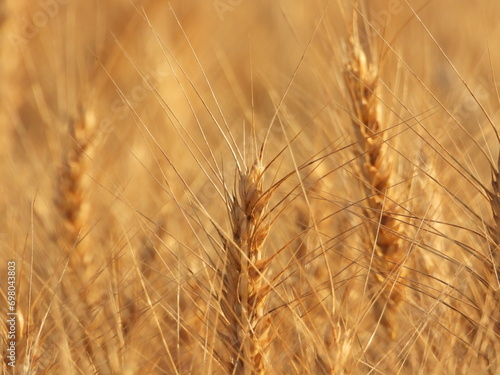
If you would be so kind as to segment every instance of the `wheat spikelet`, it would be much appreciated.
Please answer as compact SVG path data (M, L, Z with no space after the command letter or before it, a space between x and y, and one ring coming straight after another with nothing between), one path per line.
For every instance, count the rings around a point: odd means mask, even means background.
M232 238L228 239L222 236L226 257L222 277L223 287L221 301L221 305L225 320L224 328L221 333L222 338L230 354L230 358L227 364L229 373L244 374L265 374L266 362L266 355L268 351L270 321L265 312L265 306L270 287L263 279L271 259L264 257L263 245L269 231L269 225L263 223L264 212L273 190L264 191L262 186L264 168L259 160L247 171L239 174L235 194L229 198L229 211L232 230Z
M321 342L315 343L318 348L316 355L316 373L320 374L339 375L347 373L347 369L351 366L352 340L352 332L344 328L339 324L338 317L335 317L336 322L328 321L325 325L325 330Z
M349 41L349 59L346 64L344 77L349 93L353 110L353 123L361 150L361 170L367 196L369 208L366 213L370 220L370 230L371 244L375 252L372 263L376 278L379 282L383 283L396 274L405 274L404 269L400 267L404 259L401 239L398 233L400 229L400 222L396 216L397 206L394 199L387 198L387 193L391 186L392 159L388 154L388 147L385 143L383 121L380 111L380 102L377 95L379 77L376 64L367 62L366 55L361 45L355 18L352 34ZM396 282L388 298L389 310L394 309L401 299L402 295L402 286ZM391 332L391 336L395 337L396 326L392 323L388 325ZM392 284L386 290L392 288Z

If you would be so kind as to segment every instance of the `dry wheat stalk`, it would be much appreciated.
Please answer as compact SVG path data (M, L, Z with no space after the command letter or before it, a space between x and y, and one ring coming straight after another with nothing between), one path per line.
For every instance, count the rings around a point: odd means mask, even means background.
M269 231L269 225L263 222L264 212L273 190L263 191L263 175L264 169L260 161L256 161L250 169L244 172L240 172L236 183L235 192L228 200L228 206L232 230L232 238L222 237L226 257L224 267L221 274L223 284L222 295L220 299L221 306L224 317L224 327L220 333L224 343L230 354L230 359L226 364L230 374L265 374L266 361L270 340L269 334L270 324L270 317L266 316L265 307L270 288L269 284L263 279L271 259L264 257L263 245Z
M366 213L369 218L371 243L375 253L372 263L376 278L379 282L384 283L397 274L404 275L404 268L400 267L405 259L401 238L398 233L401 229L397 214L398 207L394 199L387 198L387 193L391 186L392 159L388 154L388 147L385 141L383 123L380 108L380 101L377 95L379 75L376 64L368 62L366 55L361 45L356 20L349 41L348 61L346 63L344 76L351 100L353 111L353 123L361 149L361 170L368 199L368 208ZM402 298L403 290L401 284L391 282L387 287L387 291L391 289L387 302L390 310L394 310ZM394 338L396 327L390 323L389 328Z
M500 153L498 159L498 165L497 170L492 170L492 191L486 191L489 198L494 220L494 224L488 227L490 235L492 239L491 249L492 255L492 271L496 282L494 290L494 310L493 316L496 321L493 328L496 330L496 334L500 334L500 257Z
M500 245L500 155L499 153L498 162L498 169L493 171L492 176L492 191L487 192L492 210L494 220L494 224L488 228L493 241L493 260L495 261L496 271L500 276L500 253L499 249Z

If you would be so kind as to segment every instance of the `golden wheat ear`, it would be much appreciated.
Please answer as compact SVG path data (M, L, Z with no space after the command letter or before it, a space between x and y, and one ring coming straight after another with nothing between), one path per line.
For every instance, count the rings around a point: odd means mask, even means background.
M379 97L379 76L377 63L369 61L360 40L356 18L354 17L353 28L348 42L347 53L348 59L345 63L344 77L352 108L352 122L359 146L360 158L359 174L364 186L368 206L365 211L369 242L364 243L368 249L369 261L375 279L383 288L382 299L377 300L375 307L379 310L383 310L381 306L387 305L390 314L394 314L404 295L404 287L400 284L401 277L405 275L405 270L402 266L406 258L401 239L401 222L398 218L398 206L396 197L389 197L389 191L392 187L393 157L388 151L386 126L381 111L381 105ZM388 319L382 318L382 322L388 327L391 336L395 338L397 330L395 319Z
M79 243L83 235L82 230L87 224L90 207L89 198L89 186L90 180L88 174L95 147L95 139L97 122L95 115L92 111L80 108L76 116L68 121L67 140L63 148L62 165L58 176L56 194L54 202L61 219L61 234L60 238L63 242L62 246L68 249L74 248L74 252L71 256L70 269L79 270L78 273L85 272L89 263L91 254L88 254L83 244Z
M219 334L228 352L224 363L229 374L264 374L266 370L270 339L270 318L266 312L266 304L271 286L265 277L271 258L265 256L264 243L271 226L264 221L266 208L274 190L263 190L264 167L259 159L250 168L238 173L234 191L228 198L228 210L231 226L231 236L221 235L224 246L225 257L219 274L222 280L222 292L220 298L223 321Z
M86 220L88 211L88 202L85 200L88 186L85 175L88 169L93 148L93 144L92 140L95 127L95 116L90 112L80 113L76 117L69 120L67 132L69 139L63 152L63 165L59 175L58 194L55 200L56 205L58 208L64 221L64 225L69 235L73 237L77 236Z

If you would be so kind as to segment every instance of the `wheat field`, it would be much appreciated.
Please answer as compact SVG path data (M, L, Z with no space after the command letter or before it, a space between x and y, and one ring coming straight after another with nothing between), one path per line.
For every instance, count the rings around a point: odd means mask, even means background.
M274 0L154 0L102 1L60 0L22 1L0 1L0 207L0 349L4 374L500 374L500 95L499 2L443 0Z

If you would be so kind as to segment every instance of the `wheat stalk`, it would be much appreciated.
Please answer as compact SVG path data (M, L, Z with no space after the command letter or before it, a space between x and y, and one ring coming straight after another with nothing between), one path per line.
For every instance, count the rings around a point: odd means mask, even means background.
M397 200L388 198L388 192L392 185L392 159L388 154L388 147L386 142L378 92L378 86L379 78L377 64L369 63L360 41L355 17L354 26L349 41L349 59L345 65L344 77L349 93L353 110L353 123L361 150L361 171L366 193L369 209L365 211L369 219L371 245L375 253L371 263L375 273L375 278L381 283L386 283L397 274L403 276L406 272L401 266L405 259L405 255L402 246L400 222L397 217ZM394 310L401 300L403 293L403 287L397 281L390 284L391 291L387 299L389 311ZM395 337L396 327L394 321L390 323L383 318L391 332L391 336Z
M492 191L487 191L487 195L489 199L494 219L494 224L489 226L488 229L492 240L490 245L492 256L492 272L495 283L493 299L493 317L496 322L494 325L494 330L496 335L500 335L500 153L498 159L498 165L497 170L492 170Z
M499 249L500 245L500 155L499 153L498 164L498 169L493 171L492 176L492 191L487 191L493 215L494 220L494 224L488 227L490 234L493 241L493 259L495 262L494 267L496 267L497 275L500 275L500 253Z
M220 301L224 319L224 327L220 333L224 343L231 356L226 366L230 374L265 374L269 342L270 317L266 316L265 307L270 288L264 277L270 262L270 258L265 258L263 245L269 231L269 225L263 222L264 212L273 190L264 191L262 186L264 169L259 159L245 172L240 172L236 183L235 192L229 199L228 206L232 231L232 239L222 235L226 257L224 267L221 274L223 284L222 295Z

